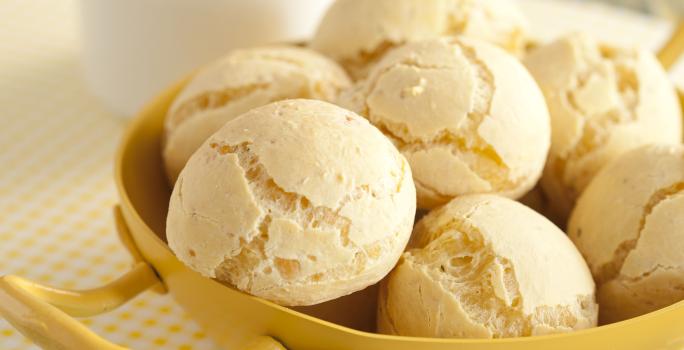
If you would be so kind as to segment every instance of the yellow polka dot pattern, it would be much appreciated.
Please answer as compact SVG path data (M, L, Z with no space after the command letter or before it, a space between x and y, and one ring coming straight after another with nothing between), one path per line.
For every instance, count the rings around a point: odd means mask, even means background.
M91 288L113 280L131 268L132 259L117 239L111 214L116 198L112 175L113 154L125 123L124 119L108 114L89 93L84 85L79 61L79 44L77 32L77 1L2 0L0 4L0 166L0 274L16 274L62 288ZM113 342L134 349L215 349L215 345L169 296L146 292L128 304L107 314L80 320L89 328ZM0 350L39 349L0 318Z
M123 273L130 267L131 259L116 238L110 209L117 201L112 179L113 153L124 125L123 120L107 113L89 93L84 85L78 59L79 45L77 33L77 0L1 0L0 5L0 166L0 274L15 274L63 288L91 288L110 281ZM127 305L108 314L81 320L85 325L113 342L134 349L161 349L198 350L215 348L204 332L169 297L146 292ZM0 350L38 349L0 318ZM684 82L684 61L680 61L677 77L679 82Z

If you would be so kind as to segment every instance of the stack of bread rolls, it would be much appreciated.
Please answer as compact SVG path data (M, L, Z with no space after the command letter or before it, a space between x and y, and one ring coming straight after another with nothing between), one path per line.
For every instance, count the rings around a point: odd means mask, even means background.
M637 316L684 299L684 156L680 105L663 69L651 53L637 49L614 47L575 33L548 43L530 44L525 19L509 0L338 0L333 3L307 48L285 45L239 49L198 71L176 98L166 117L163 156L172 191L167 221L167 240L177 257L191 269L247 293L287 306L307 306L338 300L358 291L377 293L377 332L408 336L476 338L502 338L571 332Z

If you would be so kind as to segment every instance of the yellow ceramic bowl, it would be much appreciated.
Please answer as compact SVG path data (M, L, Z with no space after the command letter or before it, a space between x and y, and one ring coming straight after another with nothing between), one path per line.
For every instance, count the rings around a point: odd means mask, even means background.
M184 83L180 83L157 98L132 122L124 137L116 158L115 176L121 204L115 208L116 223L122 241L137 261L132 270L117 280L100 288L83 291L70 291L46 287L15 276L0 277L0 314L34 342L47 349L87 349L120 350L124 349L97 336L70 316L89 316L108 311L124 303L143 291L149 289L171 294L217 343L228 349L284 349L299 350L310 349L479 350L506 349L510 350L549 349L657 349L684 350L684 301L652 313L622 322L568 334L495 340L480 340L417 338L381 335L363 331L374 324L373 289L317 306L294 310L242 293L216 281L201 276L183 265L174 255L165 242L165 221L170 191L163 169L160 148L163 120L167 110ZM661 54L661 61L667 65L684 49L684 25L677 40L673 40Z
M0 313L34 341L48 348L71 349L122 349L98 337L67 315L79 316L96 314L118 306L147 288L155 288L161 292L169 292L217 343L229 349L280 349L280 343L289 349L387 349L406 350L559 349L684 349L684 301L664 309L623 322L568 334L496 340L433 339L381 335L352 329L313 317L240 292L213 280L201 276L178 261L165 242L165 219L170 192L163 169L160 148L163 120L170 103L183 85L179 84L160 96L135 119L125 135L116 158L116 181L121 201L116 213L119 230L123 241L138 262L134 269L110 285L90 291L72 292L47 288L13 276L4 276L0 282ZM312 310L323 317L362 328L372 322L372 312L362 312L341 302L328 304L321 310Z

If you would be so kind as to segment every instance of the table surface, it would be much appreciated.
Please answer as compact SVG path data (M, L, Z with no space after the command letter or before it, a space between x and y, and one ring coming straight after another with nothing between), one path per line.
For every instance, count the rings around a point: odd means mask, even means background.
M88 91L83 81L79 60L77 5L76 0L2 0L0 4L0 164L4 165L0 177L0 274L16 274L47 284L65 288L90 288L111 281L129 269L132 261L115 235L111 209L117 200L112 177L113 154L126 121L106 111ZM214 349L213 343L170 297L146 292L118 310L96 317L82 319L83 323L99 334L119 344L136 349ZM594 5L590 16L580 4L550 4L545 0L520 0L524 10L532 16L532 31L552 36L571 28L601 30L597 35L626 44L639 44L655 50L667 36L671 26L664 22L618 12L617 18L611 9ZM0 348L7 350L23 350L37 348L4 321L0 319ZM680 63L672 74L675 80L684 83L684 63ZM574 14L584 13L582 23L573 22ZM563 14L556 20L551 11ZM628 27L621 25L626 19L631 23Z

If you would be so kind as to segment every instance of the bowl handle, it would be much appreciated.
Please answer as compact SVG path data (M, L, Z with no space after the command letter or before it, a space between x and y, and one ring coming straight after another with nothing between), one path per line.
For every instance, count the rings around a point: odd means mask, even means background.
M134 267L116 280L102 287L81 291L67 290L48 287L20 277L10 275L0 277L0 315L34 343L45 349L78 349L127 350L102 338L70 316L84 317L96 315L112 310L122 305L144 291L150 289L165 292L165 288L154 270L143 258L137 249L123 218L120 208L116 206L114 212L116 226L120 238L135 260ZM271 337L263 336L255 339L245 350L286 350L283 346Z
M677 23L672 35L670 37L664 46L660 50L658 53L658 58L661 63L666 70L671 68L684 52L684 18Z
M109 311L123 304L140 293L160 283L153 269L146 263L139 262L134 268L118 279L103 287L82 291L74 291L52 288L12 275L0 277L0 314L19 331L41 348L51 350L75 349L126 350L126 348L116 345L98 336L71 316L92 316ZM286 350L279 342L269 336L260 336L253 341L243 350Z
M104 313L120 306L147 289L154 288L164 292L162 284L151 266L145 262L135 246L124 220L119 207L115 207L115 219L117 230L122 242L132 254L136 264L131 270L111 283L98 288L80 291L58 289L42 285L17 276L8 275L0 278L0 315L32 341L45 349L84 349L125 350L125 348L115 345L98 336L70 316L86 317Z
M80 291L63 290L44 286L17 276L8 276L0 277L0 315L27 337L44 349L88 349L121 350L125 349L101 338L70 316L90 316L109 311L123 304L145 290L157 284L159 280L151 267L146 263L137 263L134 268L118 279L105 286L95 289Z

